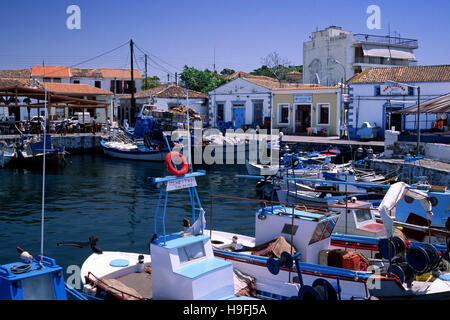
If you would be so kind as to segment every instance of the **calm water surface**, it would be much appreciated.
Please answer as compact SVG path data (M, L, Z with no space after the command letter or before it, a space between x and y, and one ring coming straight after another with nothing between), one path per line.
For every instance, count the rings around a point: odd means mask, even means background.
M55 244L62 241L87 241L91 234L99 238L98 246L105 251L124 251L148 253L147 246L153 234L154 228L153 219L159 191L153 184L147 182L147 178L168 175L164 164L129 161L109 158L101 154L71 155L67 167L47 169L46 180L44 254L53 258L64 268L70 265L80 265L91 253L91 248L59 247ZM17 245L37 256L40 252L42 171L38 170L0 168L0 264L9 263L18 260ZM238 179L235 174L246 174L245 165L217 165L219 166L200 168L206 170L207 176L197 178L199 197L206 212L207 228L210 221L210 194L257 198L254 180ZM230 200L214 199L213 214L213 228L248 235L254 235L254 212L259 207L257 203ZM168 210L166 216L167 232L177 232L182 230L182 218L192 216L187 190L170 192Z

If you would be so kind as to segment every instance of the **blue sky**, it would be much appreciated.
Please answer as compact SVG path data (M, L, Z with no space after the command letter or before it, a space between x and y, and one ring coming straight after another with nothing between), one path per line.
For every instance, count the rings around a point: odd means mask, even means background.
M126 1L110 0L81 1L73 0L23 0L19 1L0 1L0 33L2 41L0 47L0 69L25 68L34 64L59 65L73 65L107 51L133 39L137 45L152 55L149 61L149 73L167 79L167 72L181 71L184 65L212 69L215 54L216 69L219 71L226 67L249 72L261 65L261 59L274 50L297 66L302 64L302 44L317 28L322 29L331 25L339 26L354 33L364 33L387 35L389 26L392 35L395 31L403 37L419 39L419 47L415 54L421 65L449 64L450 44L450 21L448 17L450 1L416 1L381 1L345 0L341 1L263 0L152 0L146 1L130 0ZM125 46L118 50L79 67L112 67L129 68L129 47ZM81 7L81 30L68 30L66 26L67 14L66 9L71 3ZM369 15L365 12L369 5L378 5L381 10L381 30L369 30L365 24ZM142 53L136 50L137 67L143 72Z

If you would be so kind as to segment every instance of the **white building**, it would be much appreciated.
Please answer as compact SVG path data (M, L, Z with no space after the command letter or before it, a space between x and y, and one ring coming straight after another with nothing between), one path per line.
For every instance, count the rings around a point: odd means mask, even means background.
M319 30L311 34L310 40L303 43L303 83L319 83L325 86L335 85L345 79L345 80L362 71L368 67L377 67L408 66L415 62L415 57L413 51L418 48L418 44L417 40L397 37L385 36L379 36L364 34L354 34L350 31L344 31L341 27L331 26L323 30Z
M405 116L394 112L416 104L418 100L418 89L414 87L420 87L420 98L421 102L446 94L450 92L450 65L434 65L432 66L417 66L382 68L368 68L348 81L350 101L347 112L347 122L350 127L351 137L356 137L355 132L365 122L381 127L381 137L384 137L384 131L394 128L398 131L403 130L413 130L417 128L416 115ZM420 129L430 129L436 115L429 114L422 114L420 118ZM408 87L398 83L408 84Z
M233 128L256 128L256 126L269 126L270 122L272 103L272 89L283 87L295 87L299 84L291 83L281 82L273 78L262 76L256 76L241 72L236 72L235 74L228 76L231 81L209 92L209 111L210 127L220 127L223 122L233 122Z

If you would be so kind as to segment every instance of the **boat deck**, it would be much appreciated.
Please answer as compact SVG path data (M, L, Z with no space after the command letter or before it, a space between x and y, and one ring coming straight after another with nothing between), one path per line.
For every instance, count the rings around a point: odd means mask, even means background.
M125 294L130 294L132 299L137 296L137 297L145 299L152 299L152 275L146 272L133 272L117 278L116 279L102 280L115 289L111 288L111 292L117 293L116 289L124 293L126 298L130 298ZM110 281L113 280L113 282Z

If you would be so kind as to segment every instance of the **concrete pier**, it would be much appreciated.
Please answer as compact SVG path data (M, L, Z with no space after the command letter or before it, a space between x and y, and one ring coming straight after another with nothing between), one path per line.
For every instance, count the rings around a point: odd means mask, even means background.
M93 152L101 150L101 137L100 133L95 135L91 133L81 133L79 134L69 134L62 136L58 134L52 134L52 141L53 145L61 147L64 146L67 151L71 153ZM7 144L12 144L20 141L20 135L0 135L0 140L6 141Z
M419 161L422 169L422 176L425 176L429 183L433 185L450 187L450 164L446 162L439 161L431 159L423 159ZM369 162L372 169L379 170L384 173L392 172L397 169L399 174L401 174L403 168L406 173L408 172L408 165L404 163L404 159L374 159ZM416 178L419 170L416 169ZM416 162L416 166L418 166L419 162Z

